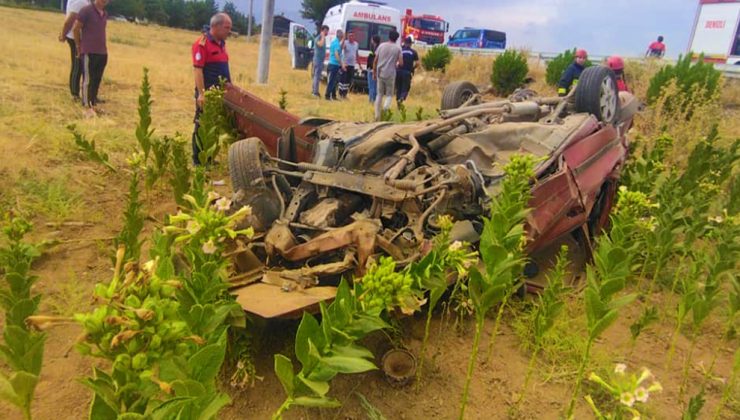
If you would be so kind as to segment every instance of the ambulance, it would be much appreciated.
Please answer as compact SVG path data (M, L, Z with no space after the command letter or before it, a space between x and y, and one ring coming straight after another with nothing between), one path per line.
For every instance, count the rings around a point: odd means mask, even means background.
M696 56L703 52L705 61L723 64L729 64L740 65L740 0L699 0L694 26L688 50Z
M382 2L353 0L346 3L332 7L326 13L323 24L329 27L329 33L327 39L326 55L324 68L328 67L329 46L336 37L337 30L342 30L345 34L349 31L353 32L356 40L359 44L359 62L355 69L355 82L362 85L366 84L366 70L367 60L370 50L370 43L372 36L379 35L382 43L387 41L390 32L394 30L400 33L402 29L402 14L400 10L387 6ZM289 49L292 57L296 56L296 46L301 41L295 42L293 34L300 38L303 31L307 33L307 29L297 24L293 24L289 41ZM292 60L295 69L296 60ZM399 45L401 40L399 36Z

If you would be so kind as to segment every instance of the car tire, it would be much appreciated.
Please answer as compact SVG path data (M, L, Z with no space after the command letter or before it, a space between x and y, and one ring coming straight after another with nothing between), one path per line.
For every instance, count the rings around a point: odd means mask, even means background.
M234 191L243 190L247 191L266 188L266 184L263 171L263 160L267 156L267 152L263 143L259 138L253 137L235 142L230 146L228 155L230 175Z
M441 101L441 110L452 109L460 107L464 103L473 95L479 93L477 87L471 83L466 81L462 81L458 82L454 82L447 85L444 90Z
M615 124L619 118L620 105L616 79L616 76L612 70L603 66L593 66L585 69L579 78L575 94L575 106L577 112L586 112L592 114L599 120L607 124Z

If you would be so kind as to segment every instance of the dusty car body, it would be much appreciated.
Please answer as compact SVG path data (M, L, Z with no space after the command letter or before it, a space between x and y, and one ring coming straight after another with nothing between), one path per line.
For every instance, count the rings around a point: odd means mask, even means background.
M586 240L606 223L628 146L625 134L637 109L636 100L628 94L618 97L612 72L602 67L583 75L577 90L566 98L539 98L528 92L519 92L506 100L487 101L468 84L453 84L445 92L439 119L402 124L386 122L358 123L313 119L301 120L233 86L228 88L224 100L235 113L240 132L248 138L234 143L229 150L229 162L236 203L252 206L253 214L249 221L258 232L253 241L234 250L238 301L249 311L265 317L290 315L333 297L334 286L344 273L361 274L368 260L380 253L390 255L403 264L419 258L429 246L429 240L437 232L436 217L447 213L454 218L453 238L476 243L482 228L481 216L489 212L490 197L496 194L503 168L513 154L530 154L538 158L528 220L528 251L535 251L571 232L582 231Z

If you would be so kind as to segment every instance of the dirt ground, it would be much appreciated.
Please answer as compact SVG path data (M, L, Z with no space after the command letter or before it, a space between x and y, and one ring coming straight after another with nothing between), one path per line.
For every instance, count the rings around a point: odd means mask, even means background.
M159 133L191 132L192 92L188 45L197 37L193 32L115 22L109 24L110 61L100 94L106 99L105 112L99 119L86 120L67 92L66 73L69 60L67 46L55 41L63 17L57 13L27 11L0 7L0 20L7 22L22 20L26 25L0 27L0 38L33 46L34 67L27 66L28 56L0 54L0 145L1 209L14 208L32 214L35 228L31 239L55 241L33 268L40 279L34 291L43 294L41 312L66 316L91 308L92 285L111 276L111 239L120 229L128 176L121 172L113 174L80 158L65 127L72 122L110 154L112 162L120 168L134 147L135 106L142 66L150 67L154 98L154 125ZM380 372L339 376L332 384L331 394L345 403L338 410L290 410L287 419L362 419L367 417L355 393L361 393L389 419L457 418L472 339L472 321L456 326L453 319L438 313L434 318L421 387L392 388ZM706 405L701 418L709 418L714 412L725 380L731 372L731 359L736 343L721 340L721 318L712 319L706 333L700 338L690 370L689 390L679 399L683 360L690 343L681 335L672 369L665 369L665 356L674 322L670 315L643 333L632 352L628 327L639 315L641 307L635 303L597 344L591 369L608 369L618 362L626 362L631 369L650 368L666 390L653 396L651 418L679 419L688 399L707 383ZM506 313L491 362L476 365L466 417L471 419L514 418L559 418L569 400L576 369L573 348L562 355L543 354L520 410L509 410L521 389L530 353L522 350L515 317L525 305L516 301ZM42 374L32 406L35 419L78 419L86 417L91 393L76 380L88 374L98 361L78 355L71 347L81 332L76 325L65 325L49 331ZM288 70L288 54L280 43L273 53L271 83L267 86L251 85L256 63L256 44L239 39L229 43L235 82L275 102L279 88L288 90L289 109L303 116L324 115L349 119L368 119L372 112L364 97L354 96L348 104L328 104L310 99L307 73ZM272 321L263 326L254 361L260 380L244 391L225 388L234 401L221 415L228 419L266 419L282 404L283 392L272 370L274 353L291 354L296 321ZM144 238L165 214L176 211L169 190L163 189L144 194L145 208L151 217ZM418 356L424 326L424 315L398 320L397 340ZM583 341L584 327L578 298L573 297L557 331L568 332L570 342ZM418 94L409 101L410 109L423 105L430 113L439 99L439 87L432 76L432 82L417 84ZM390 341L382 335L370 337L365 344L380 357ZM673 296L656 295L652 301L665 311L675 305ZM0 419L19 419L18 411L0 403ZM740 405L735 397L734 405L725 409L721 418L740 418ZM485 355L493 324L488 321L480 350ZM591 418L590 412L581 399L575 418ZM717 359L708 381L703 373ZM228 185L216 189L228 195ZM596 392L587 385L585 392Z

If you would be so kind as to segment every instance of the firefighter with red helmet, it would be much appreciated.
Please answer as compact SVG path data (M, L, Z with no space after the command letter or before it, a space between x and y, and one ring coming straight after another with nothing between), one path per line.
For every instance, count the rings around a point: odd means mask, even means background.
M615 74L617 79L617 83L618 91L624 91L629 92L629 89L626 84L624 76L624 61L621 56L614 55L607 58L606 64Z
M567 95L571 88L575 87L581 74L585 68L587 57L587 52L583 49L578 49L575 53L575 59L566 69L562 75L558 83L558 95L563 96Z

